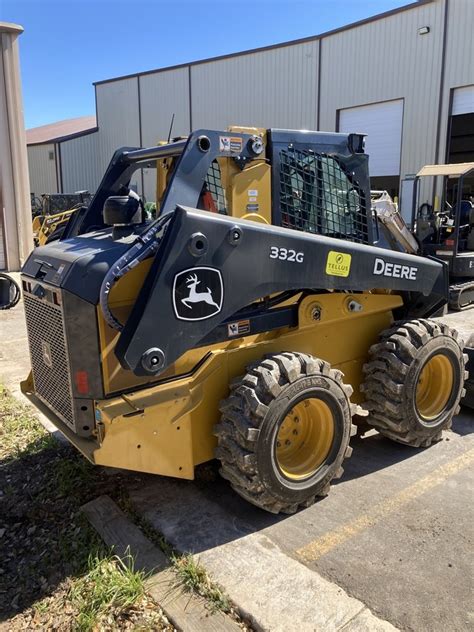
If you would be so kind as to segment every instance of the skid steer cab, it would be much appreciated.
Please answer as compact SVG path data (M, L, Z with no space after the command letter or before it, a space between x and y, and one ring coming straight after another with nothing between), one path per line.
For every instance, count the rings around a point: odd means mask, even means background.
M203 130L152 148L123 148L116 152L90 205L73 214L61 239L36 249L24 266L22 279L32 370L22 389L85 456L97 464L191 479L198 464L218 458L222 474L237 493L255 505L271 512L293 512L327 494L332 480L341 476L343 460L351 455L350 436L370 426L393 440L412 446L427 446L438 440L457 412L466 373L462 346L455 332L428 319L448 300L448 266L434 259L374 247L367 157L362 135L235 127L225 131ZM141 197L130 190L140 168L149 184L149 169L156 168L156 219L146 219Z

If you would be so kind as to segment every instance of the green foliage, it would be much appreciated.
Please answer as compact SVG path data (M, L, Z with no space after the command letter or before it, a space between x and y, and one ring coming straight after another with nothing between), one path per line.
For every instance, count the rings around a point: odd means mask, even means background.
M83 632L93 630L100 626L100 620L104 617L111 614L116 617L132 606L145 595L144 582L147 576L142 572L134 570L132 557L123 560L116 556L108 557L90 556L88 572L73 583L69 593L69 598L77 611L76 630Z
M199 563L192 554L178 556L173 556L172 560L174 567L181 582L189 590L195 592L207 599L213 611L219 611L230 612L230 603L228 598L218 586L210 580L205 569Z

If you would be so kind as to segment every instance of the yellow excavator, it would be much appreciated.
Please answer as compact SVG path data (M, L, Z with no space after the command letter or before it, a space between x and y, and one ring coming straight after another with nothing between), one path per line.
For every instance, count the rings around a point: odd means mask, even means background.
M426 447L439 440L458 411L466 374L462 342L451 328L430 319L448 300L448 268L437 259L376 247L368 169L363 135L235 127L225 130L198 129L187 137L150 148L121 148L115 154L90 205L75 211L60 239L36 248L23 267L22 282L32 370L21 389L92 463L192 480L197 465L216 458L235 492L266 511L291 513L327 494L332 480L341 476L344 459L351 455L350 438L358 428L372 427L390 439L409 446ZM157 166L158 206L156 219L146 217L141 198L128 187L135 170Z

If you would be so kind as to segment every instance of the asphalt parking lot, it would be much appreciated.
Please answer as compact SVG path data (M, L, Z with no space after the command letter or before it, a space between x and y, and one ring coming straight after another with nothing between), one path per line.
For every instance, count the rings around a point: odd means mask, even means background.
M273 516L248 504L233 492L225 481L214 475L214 468L206 468L194 483L146 475L130 492L135 508L148 520L179 550L197 553L211 574L243 609L253 614L258 628L288 631L288 621L298 622L299 630L364 630L387 629L365 621L368 611L360 608L364 605L380 619L402 630L439 632L468 630L474 626L472 611L474 586L472 548L474 516L473 506L474 412L464 407L442 441L427 449L414 449L393 443L373 431L362 438L352 438L353 455L345 464L345 474L333 486L330 495L315 505L292 516ZM11 388L27 373L29 361L21 305L9 312L1 313L2 347L0 358L0 379ZM333 592L329 597L324 591L330 587L351 597L340 614ZM315 611L328 609L326 623L315 624L309 611L305 620L305 608L311 606ZM451 326L459 319L460 329L470 328L473 314L449 316Z
M445 433L444 440L428 449L414 449L395 444L375 433L353 441L354 450L351 460L346 462L345 474L333 487L329 496L315 505L292 516L272 516L244 502L221 480L190 483L150 477L143 487L131 493L137 509L179 549L202 554L205 562L210 557L219 580L230 592L226 575L220 576L218 559L210 551L219 551L224 561L231 542L234 557L241 541L242 556L246 551L245 539L251 534L262 534L287 556L334 583L365 604L373 613L402 630L426 631L465 630L474 624L472 617L473 576L472 571L473 509L474 417L467 409L455 419L452 432ZM246 582L258 586L264 578L258 560L248 565ZM298 591L298 587L288 583L285 591ZM286 571L283 566L280 570L283 585ZM285 592L282 587L281 604L284 609Z

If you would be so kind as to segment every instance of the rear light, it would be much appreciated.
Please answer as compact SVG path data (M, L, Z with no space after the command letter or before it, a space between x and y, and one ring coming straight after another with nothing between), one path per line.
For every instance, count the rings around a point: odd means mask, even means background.
M452 239L448 239L445 241L445 245L448 246L454 246L454 240Z
M75 374L75 381L77 392L82 395L89 394L89 388L88 375L86 371L77 371Z

